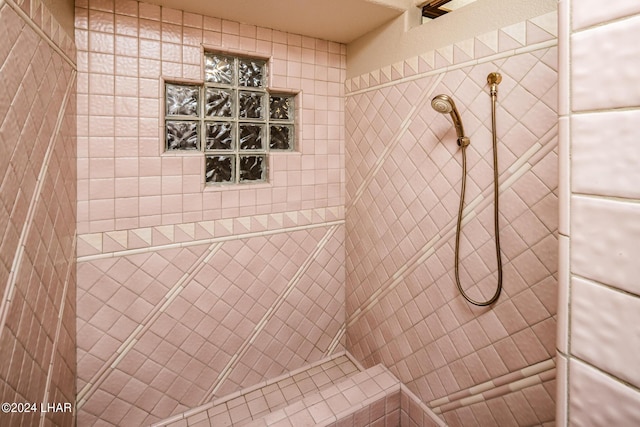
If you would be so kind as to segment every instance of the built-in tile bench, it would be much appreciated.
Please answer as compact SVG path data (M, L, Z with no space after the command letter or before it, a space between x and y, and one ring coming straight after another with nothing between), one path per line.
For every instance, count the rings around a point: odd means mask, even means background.
M223 427L232 426L255 427L297 427L314 426L337 427L395 427L399 426L416 427L441 427L446 425L427 408L383 365L376 365L366 370L346 353L342 353L232 394L157 423L152 427Z
M400 422L400 382L382 365L376 365L312 395L304 398L300 401L245 424L244 427L276 427L329 426L333 427L350 425L365 426L398 426Z

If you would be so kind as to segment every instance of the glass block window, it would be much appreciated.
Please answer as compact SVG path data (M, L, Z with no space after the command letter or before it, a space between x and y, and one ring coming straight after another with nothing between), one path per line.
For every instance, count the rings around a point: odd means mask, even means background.
M262 60L207 52L205 56L204 85L165 83L165 147L166 152L201 150L205 155L204 169L206 184L231 184L267 181L267 154L271 151L290 151L294 149L295 124L294 119L294 94L270 93L266 85L266 61Z

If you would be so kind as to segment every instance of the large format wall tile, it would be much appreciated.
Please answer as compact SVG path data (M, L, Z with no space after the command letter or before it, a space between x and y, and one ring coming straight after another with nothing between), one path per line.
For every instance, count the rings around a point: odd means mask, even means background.
M572 148L571 152L572 164L572 189L575 193L640 199L640 190L638 183L640 179L640 172L637 166L640 162L640 152L636 149L637 135L637 124L640 118L640 112L632 110L573 115L571 120L572 136Z
M636 16L605 25L574 33L571 37L571 58L572 64L580 64L571 67L571 86L572 106L573 112L637 106L640 102L640 89L637 84L637 76L635 71L640 65L640 46L635 43L629 43L629 34L636 34L640 29L640 16Z
M640 423L640 393L635 389L631 388L598 370L575 359L571 359L569 367L569 393L570 397L569 410L569 425L609 426L614 425L635 425Z
M637 253L637 243L640 238L640 224L637 219L640 212L640 206L636 203L629 203L622 200L609 200L602 198L586 197L577 195L572 197L571 208L572 231L571 254L571 270L573 274L598 281L634 294L639 296L640 290L637 279L640 273L640 265L634 261Z
M572 282L572 299L571 322L572 326L571 343L572 353L583 360L598 366L619 378L637 387L640 385L640 367L636 362L636 356L640 351L640 299L622 292L615 292L601 285L578 278L574 278Z
M558 380L558 425L634 425L638 423L638 381L637 360L632 360L638 337L636 314L640 292L637 278L640 271L636 258L640 229L638 219L637 165L640 153L636 140L637 112L640 100L637 81L638 45L631 42L640 27L640 6L633 2L616 2L608 7L594 7L594 1L562 0L560 4L560 46L565 58L561 65L562 132L560 152L562 169L561 211L562 237L559 305L564 318L559 324L558 357L562 362Z
M599 7L602 4L595 0L583 0L578 3L574 3L572 10L572 21L571 25L573 30L579 30L592 25L596 25L602 22L633 15L640 13L640 5L634 2L613 2L605 8Z

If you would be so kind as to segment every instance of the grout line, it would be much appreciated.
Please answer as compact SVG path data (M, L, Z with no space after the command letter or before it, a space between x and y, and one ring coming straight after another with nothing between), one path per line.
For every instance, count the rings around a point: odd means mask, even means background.
M330 355L336 349L340 342L340 341L346 330L346 322L341 325L341 326L332 340L325 354Z
M400 387L401 392L407 395L409 399L419 406L421 410L425 413L440 427L447 427L446 423L428 406L419 398L403 383L401 383L401 389Z
M430 99L430 96L444 77L444 73L436 78L422 94L419 100L413 106L407 114L394 138L384 149L380 156L377 157L376 163L369 171L355 192L353 198L349 201L349 205L345 207L345 213L356 204L362 196L369 185L374 179L390 155L393 150L400 142L412 123L417 113L421 111L420 106Z
M19 271L22 264L22 259L25 249L26 241L30 234L39 201L51 158L59 137L60 129L66 113L69 100L75 87L76 75L76 71L72 70L71 76L68 82L55 125L49 141L35 185L25 218L22 230L16 248L16 253L10 271L6 289L0 304L0 339L2 336L6 320L16 287Z
M223 242L213 243L198 259L197 258L187 270L187 271L165 295L163 299L149 312L134 331L126 338L118 349L106 361L102 367L87 383L77 394L78 403L76 407L81 408L88 399L102 383L110 373L118 364L153 323L161 314L166 307L169 300L176 297L182 289L184 284L196 275L206 264L204 260L209 259L218 251L223 244Z
M69 287L71 272L75 270L76 264L71 259L68 264L65 279L61 301L60 310L58 314L58 319L54 338L51 351L51 355L45 385L44 395L42 401L46 405L49 401L49 395L52 379L55 359L64 316L65 309L67 305L65 303ZM41 413L39 427L45 427L46 411ZM75 254L76 246L75 232L72 241L72 254ZM73 405L74 409L73 410L75 415L75 405ZM3 6L0 2L0 8Z
M24 20L27 25L31 28L57 52L65 61L71 65L74 71L77 71L77 66L75 62L45 33L13 0L4 0L8 6L10 6L14 11L17 14ZM63 32L65 37L69 37L61 26L59 30ZM41 7L46 8L47 6L41 2ZM51 20L55 21L55 17L51 16Z
M624 203L631 204L636 204L640 203L640 198L636 198L617 196L613 196L598 194L583 193L577 192L571 192L571 198L575 197L579 198L592 199L598 199L603 201Z
M225 403L238 397L247 395L255 391L269 386L275 384L299 374L336 360L341 357L347 357L357 367L358 367L353 358L347 351L341 351L329 357L327 357L276 377L242 389L238 391L222 397L215 400L188 410L157 422L151 425L151 427L161 427L180 420L185 419L206 411L214 407Z
M640 298L640 292L636 293L621 288L611 284L605 283L596 279L573 272L570 276L570 280L574 278L577 278L596 286L601 287L609 291L615 292L619 294L638 299ZM566 355L568 356L569 351Z
M212 386L201 400L199 404L203 404L205 401L213 399L216 393L235 368L260 333L285 301L290 292L295 288L300 280L337 230L337 223L329 229L318 243L315 250L308 255L307 259L303 262L289 282L287 286L274 302L254 328L251 334L245 340L231 359L223 369Z
M529 149L508 168L508 172L513 173L517 171L527 162L529 158L531 158L533 154L537 152L542 146L539 142L535 142Z
M344 351L344 355L361 371L365 371L367 369L348 351ZM342 353L338 353L336 354L340 354Z
M607 371L602 367L597 366L592 362L582 358L575 354L571 354L566 357L568 366L572 361L578 362L594 370L601 375L604 376L610 380L635 392L640 393L640 387L636 384L627 381L617 376L612 373ZM566 371L570 373L570 368Z
M453 232L456 219L454 218L433 237L430 241L425 244L417 254L408 259L406 263L399 267L398 271L403 273L398 277L394 274L383 283L378 290L365 301L345 321L345 327L340 329L332 340L332 345L340 341L346 332L346 327L351 326L379 302L392 290L396 287L404 275L409 274L428 259L439 248L444 245ZM484 196L483 192L467 204L463 212L463 222L468 221L470 215L475 215L477 211L470 212L469 206L482 210L492 201ZM503 180L499 187L499 191L503 192L510 187L525 173L532 167L526 160L519 169ZM537 151L527 151L527 161L543 150L549 150L550 142L557 134L557 126L553 126L539 141L544 141ZM507 174L503 171L503 177ZM491 188L484 191L489 192Z

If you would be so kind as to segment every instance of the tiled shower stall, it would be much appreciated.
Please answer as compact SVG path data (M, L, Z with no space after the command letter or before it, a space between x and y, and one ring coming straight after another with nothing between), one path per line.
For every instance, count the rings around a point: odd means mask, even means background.
M632 363L632 359L594 351L593 337L579 325L589 325L589 295L601 296L611 311L632 320L638 292L628 278L633 271L586 244L584 238L604 231L586 226L616 217L631 237L639 237L630 219L638 196L629 185L612 183L587 185L591 158L574 144L588 138L580 122L611 113L597 110L623 107L631 117L638 99L591 105L577 88L592 83L574 64L593 61L585 42L593 32L610 28L614 39L638 28L632 6L599 20L562 1L557 12L542 14L356 75L348 73L348 45L130 0L76 0L73 29L39 0L0 0L0 75L0 201L0 290L0 390L3 402L73 402L73 411L0 414L1 425L142 425L154 423L213 425L221 407L235 408L222 425L233 423L242 399L261 393L258 384L281 394L279 400L261 400L274 411L287 401L291 387L308 394L323 385L325 401L344 406L342 374L360 379L370 390L396 392L348 417L345 423L384 422L400 425L566 425L588 421L595 393L580 392L601 383L625 409L598 419L599 425L637 419L638 383L635 373L620 372L610 360ZM206 187L206 153L165 149L165 83L202 86L205 51L269 61L265 91L295 96L294 150L263 152L268 163L266 182ZM498 302L488 308L471 307L457 292L453 276L455 228L461 177L461 158L451 120L431 109L430 100L440 92L454 97L470 138L468 187L461 248L461 281L475 298L490 297L497 282L493 244L491 128L487 73L502 73L498 96L500 222L505 286ZM621 324L610 346L624 355L623 342L639 345L632 331ZM602 257L622 273L609 282L595 266ZM248 399L242 417L265 412ZM627 257L634 245L626 243L618 252ZM629 61L632 53L611 60ZM573 72L567 62L573 51Z

